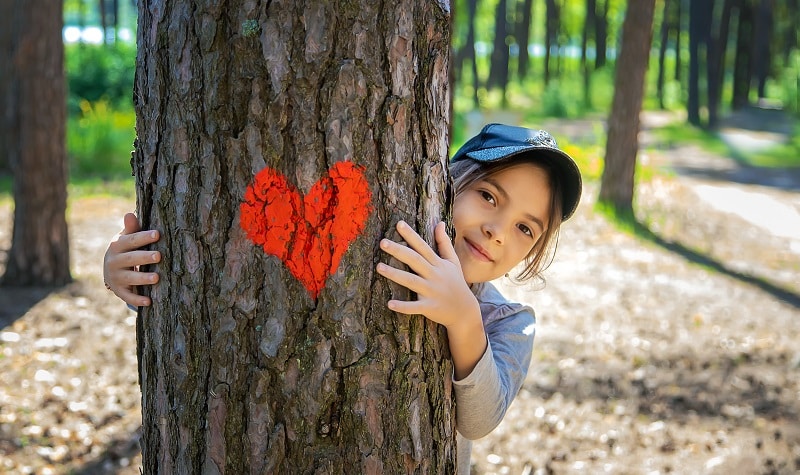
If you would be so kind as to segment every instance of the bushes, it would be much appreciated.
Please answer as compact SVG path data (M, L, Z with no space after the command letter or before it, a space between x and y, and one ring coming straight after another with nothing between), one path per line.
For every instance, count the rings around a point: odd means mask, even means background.
M83 178L93 176L105 179L116 179L130 176L130 156L135 135L135 118L132 102L132 95L135 59L135 45L122 42L110 45L74 44L65 45L66 72L69 92L68 99L67 147L72 177Z
M79 102L80 113L68 118L67 131L67 147L70 163L71 173L80 176L97 176L108 178L131 176L130 157L135 135L135 116L132 106L113 108L107 100L103 99L93 103L84 99Z

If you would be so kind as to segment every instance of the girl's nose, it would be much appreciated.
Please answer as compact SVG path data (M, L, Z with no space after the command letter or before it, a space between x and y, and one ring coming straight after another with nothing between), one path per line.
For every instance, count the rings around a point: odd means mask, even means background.
M504 238L505 234L502 230L502 226L501 226L496 223L491 223L487 222L482 226L484 235L490 240L500 244L504 243Z

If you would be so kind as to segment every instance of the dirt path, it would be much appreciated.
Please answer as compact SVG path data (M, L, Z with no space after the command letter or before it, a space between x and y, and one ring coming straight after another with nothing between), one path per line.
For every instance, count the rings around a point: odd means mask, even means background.
M597 185L588 185L578 214L563 229L558 255L547 275L548 285L542 290L500 282L512 297L532 304L537 311L538 329L532 365L524 387L498 430L475 443L475 473L796 473L800 468L800 250L790 216L799 210L797 189L752 184L688 174L643 183L637 193L637 212L654 233L654 241L642 241L619 232L591 211ZM100 263L107 238L118 231L122 214L132 205L122 200L93 198L71 203L70 218L75 283L63 289L26 292L0 290L0 473L139 474L137 444L140 415L132 315L101 286ZM751 202L755 195L765 197L759 212L735 213L723 206L733 198L718 199L724 189ZM10 206L0 206L0 250L9 246ZM679 149L680 158L694 152ZM771 213L783 203L782 214Z

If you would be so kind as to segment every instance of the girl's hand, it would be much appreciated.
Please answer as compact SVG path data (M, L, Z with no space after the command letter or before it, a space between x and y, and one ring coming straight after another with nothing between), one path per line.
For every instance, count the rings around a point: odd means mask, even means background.
M404 271L380 262L377 267L377 272L392 281L416 293L418 297L416 301L406 301L390 300L387 306L392 310L404 314L420 314L448 328L448 331L467 324L474 325L474 321L469 316L480 318L480 312L477 300L464 279L460 263L446 230L443 221L436 225L434 233L440 256L405 222L401 221L397 225L397 230L408 246L401 245L388 239L383 239L380 244L383 250L410 268L413 272Z
M132 306L147 306L151 304L150 298L136 294L135 286L155 284L159 279L158 274L153 272L139 272L139 266L160 262L161 258L160 252L139 250L145 246L159 240L159 231L141 231L141 225L134 214L129 213L124 216L124 228L120 233L110 244L104 256L103 275L106 287L121 299Z

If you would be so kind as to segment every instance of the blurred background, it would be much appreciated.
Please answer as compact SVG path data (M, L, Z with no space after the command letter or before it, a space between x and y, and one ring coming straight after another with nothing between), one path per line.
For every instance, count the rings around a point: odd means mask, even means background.
M501 427L474 446L474 473L797 473L800 469L800 84L799 0L657 0L652 19L638 22L651 36L641 109L623 111L622 118L640 117L634 156L636 174L628 204L598 200L601 187L614 185L604 173L612 144L607 142L616 82L636 74L617 67L623 47L622 30L629 4L623 0L454 0L452 151L489 121L547 129L579 163L586 183L580 211L562 230L558 253L541 287L498 281L510 297L534 305L540 323L529 377ZM136 46L136 0L1 0L0 5L0 371L0 471L7 473L139 473L137 440L141 421L135 342L135 315L102 287L102 256L109 239L120 230L122 215L136 206L130 159L135 135L132 93ZM64 70L64 94L22 101L41 80L49 92L60 70ZM52 42L37 62L33 45L48 39L63 47L63 57ZM51 133L29 133L38 126Z

